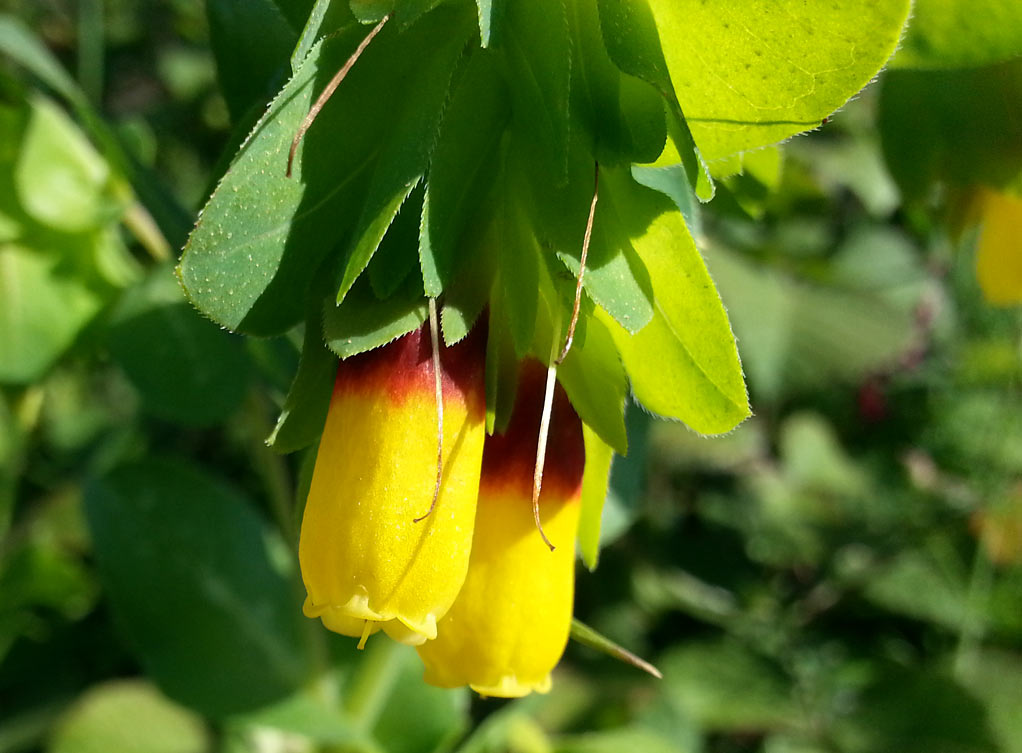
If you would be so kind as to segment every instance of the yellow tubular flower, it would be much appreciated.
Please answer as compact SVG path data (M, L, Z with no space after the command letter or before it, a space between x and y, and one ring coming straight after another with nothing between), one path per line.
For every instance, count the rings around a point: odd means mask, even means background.
M549 690L551 671L558 662L568 642L573 605L575 543L579 514L584 457L581 423L559 384L555 393L540 508L543 529L557 549L549 551L534 523L531 498L534 466L546 371L536 361L524 365L512 418L506 434L486 438L469 574L452 608L438 626L438 638L419 647L427 682L441 687L470 686L484 696L516 697Z
M436 484L437 422L431 343L425 327L376 350L346 359L339 367L302 524L299 553L302 574L308 594L303 611L335 632L364 639L379 628L398 641L414 645L436 637L436 623L448 611L463 583L469 560L485 429L484 361L483 338L477 331L456 346L440 351L444 402L443 475L436 509L421 522L413 522L429 510Z

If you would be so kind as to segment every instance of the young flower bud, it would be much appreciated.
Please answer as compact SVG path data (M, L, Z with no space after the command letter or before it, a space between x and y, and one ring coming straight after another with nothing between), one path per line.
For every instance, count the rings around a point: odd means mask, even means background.
M340 363L303 518L299 550L301 568L308 595L303 610L308 617L320 617L327 629L363 639L380 628L395 639L414 646L436 636L436 622L448 611L464 581L469 559L485 429L484 358L482 337L478 332L440 353L444 404L442 480L434 511L416 523L429 510L436 486L438 426L431 344L428 332L424 327L378 349L347 359Z
M546 372L536 361L523 366L513 415L506 434L486 438L469 572L458 598L438 627L438 638L419 647L427 682L444 688L468 684L481 695L515 697L550 689L550 673L562 655L569 636L573 604L575 549L584 461L584 450L581 423L559 384L554 397L545 472L540 500L540 517L544 530L556 549L550 551L535 525L532 508L533 475Z

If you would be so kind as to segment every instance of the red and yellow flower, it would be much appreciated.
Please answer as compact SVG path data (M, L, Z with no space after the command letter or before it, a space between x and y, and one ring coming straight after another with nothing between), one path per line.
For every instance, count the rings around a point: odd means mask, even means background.
M383 347L345 360L339 366L302 523L299 552L302 573L308 594L303 611L337 633L363 638L381 629L396 640L415 645L436 637L437 623L449 609L462 586L468 568L485 431L484 356L482 337L474 334L454 347L442 349L441 366L444 418L442 478L435 509L425 519L415 522L429 509L435 488L437 461L437 410L430 338L424 327Z
M513 697L549 690L551 671L558 662L569 638L573 605L575 544L579 515L584 457L582 425L562 388L558 386L554 396L545 472L539 504L542 527L557 549L549 550L535 525L532 507L532 487L546 371L537 362L527 362L523 368L514 411L506 433L486 438L469 573L456 601L438 626L438 637L417 648L426 668L425 681L443 687L468 685L483 695Z

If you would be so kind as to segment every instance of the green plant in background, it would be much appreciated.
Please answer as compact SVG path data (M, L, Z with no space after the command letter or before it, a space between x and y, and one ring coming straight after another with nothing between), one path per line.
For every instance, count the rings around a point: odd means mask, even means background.
M1022 587L1018 553L1019 371L1017 310L992 310L982 296L1011 306L1012 210L1019 172L1014 66L1022 53L1022 27L1013 3L919 2L890 71L814 136L768 146L817 125L875 74L897 42L907 4L572 2L550 4L215 2L205 9L223 100L212 91L205 48L147 35L161 26L201 41L203 21L189 6L108 3L82 2L75 45L56 14L26 4L18 10L61 55L76 51L81 90L31 32L10 17L0 19L0 48L15 66L0 69L5 128L0 285L32 294L0 299L0 417L0 503L10 527L0 546L0 750L211 750L718 751L1017 750ZM508 425L522 359L550 365L584 423L586 454L579 550L596 575L579 572L574 613L604 634L654 659L662 684L572 648L551 692L503 705L425 686L415 652L378 637L361 653L301 615L297 530L338 365L384 354L404 332L425 340L430 297L438 307L438 353L446 362L475 323L486 341L486 429ZM93 68L105 32L112 58L154 49L150 76L171 95L144 123L123 113L135 90ZM224 170L181 261L180 276L203 313L251 338L220 332L192 310L167 263L190 223L172 192L191 202ZM288 179L288 151L316 95L381 19L388 18L305 135ZM596 198L576 338L561 364L590 207ZM633 402L708 434L728 431L749 411L730 327L734 326L756 416L710 443L679 424L652 421ZM436 467L422 450L424 498L408 519L426 514ZM421 424L435 453L434 407L427 379ZM544 527L563 556L569 535ZM110 91L99 116L95 98L105 77ZM561 467L552 437L547 480Z

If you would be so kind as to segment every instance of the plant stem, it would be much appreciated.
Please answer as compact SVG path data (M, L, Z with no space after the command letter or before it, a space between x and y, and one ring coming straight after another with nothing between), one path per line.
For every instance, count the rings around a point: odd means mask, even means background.
M393 687L396 683L405 660L404 647L392 640L381 635L369 645L354 682L346 696L344 704L346 710L359 729L368 732L373 728Z
M163 263L171 258L171 246L162 233L148 210L139 201L133 200L121 218L125 226L149 254L154 261Z

